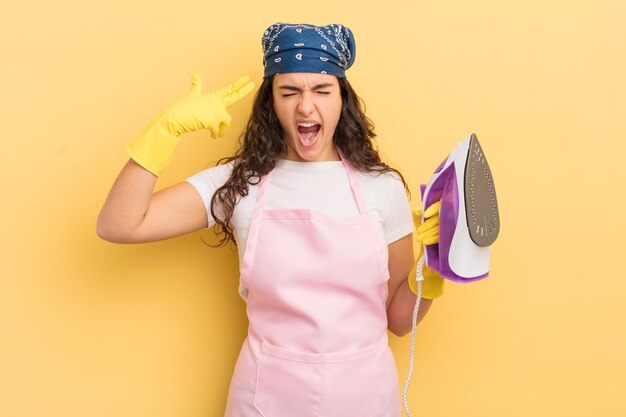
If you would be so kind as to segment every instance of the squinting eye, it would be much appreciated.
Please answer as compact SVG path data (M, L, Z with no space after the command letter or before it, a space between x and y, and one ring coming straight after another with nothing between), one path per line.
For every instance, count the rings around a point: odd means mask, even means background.
M287 97L295 95L296 94L283 94L282 97Z
M317 93L324 94L330 94L330 92L326 91L320 91Z

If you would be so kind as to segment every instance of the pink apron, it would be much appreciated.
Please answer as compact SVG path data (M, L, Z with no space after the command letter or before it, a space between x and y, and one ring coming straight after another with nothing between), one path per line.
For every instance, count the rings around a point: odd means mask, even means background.
M248 291L247 304L248 332L236 364L229 391L225 417L400 417L400 399L396 364L388 344L386 311L387 281L389 277L387 248L377 235L357 182L354 168L342 157L359 211L357 218L336 219L310 209L264 209L264 203L272 171L261 179L241 271L241 279Z

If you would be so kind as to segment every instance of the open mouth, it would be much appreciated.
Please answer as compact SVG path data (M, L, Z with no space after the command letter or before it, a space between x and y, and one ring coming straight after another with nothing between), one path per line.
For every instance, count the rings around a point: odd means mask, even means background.
M321 125L314 123L300 123L297 128L302 145L306 147L313 146L316 142Z

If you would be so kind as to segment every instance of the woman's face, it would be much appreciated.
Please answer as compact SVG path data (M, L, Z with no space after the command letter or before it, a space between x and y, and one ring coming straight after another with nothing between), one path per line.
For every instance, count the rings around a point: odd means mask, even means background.
M273 92L274 108L283 130L283 137L287 145L287 153L284 159L300 161L327 161L340 159L333 142L333 136L340 117L342 101L337 77L333 75L310 73L285 73L275 75L272 88Z

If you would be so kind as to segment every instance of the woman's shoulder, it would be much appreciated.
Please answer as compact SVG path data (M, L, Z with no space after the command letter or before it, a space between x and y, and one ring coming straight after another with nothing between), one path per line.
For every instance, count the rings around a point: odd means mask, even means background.
M235 162L236 161L223 162L219 161L209 166L208 166L201 171L199 172L211 172L218 173L216 172L225 173L231 173L233 169Z
M204 168L203 170L197 172L186 179L189 183L196 184L201 183L210 184L214 186L219 187L225 183L231 175L232 173L234 162L228 162Z
M390 186L393 184L400 184L405 185L399 173L393 170L386 170L382 167L375 167L368 171L358 171L361 177L364 181L375 183L382 186Z
M368 199L375 201L385 207L391 204L397 204L399 200L403 200L408 198L403 181L399 174L393 171L375 171L359 171L358 176L359 182L365 194Z

